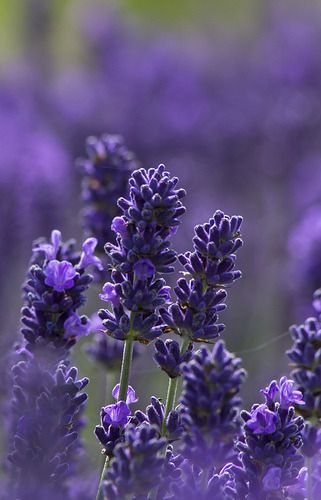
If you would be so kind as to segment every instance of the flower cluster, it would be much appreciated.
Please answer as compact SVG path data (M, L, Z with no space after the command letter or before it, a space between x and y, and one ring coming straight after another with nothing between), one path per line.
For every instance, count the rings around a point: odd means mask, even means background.
M173 264L176 259L176 252L171 249L170 236L180 223L180 217L185 211L181 201L186 192L182 189L175 189L179 179L171 177L162 164L156 169L138 170L133 173L129 181L130 186L129 199L120 198L118 203L124 215L114 218L112 227L117 234L117 245L107 243L105 248L112 267L112 282L104 284L103 291L100 297L112 304L112 311L102 310L100 315L109 335L120 340L125 340L129 337L147 343L162 334L162 327L159 321L158 309L169 300L169 289L159 274L173 271Z
M193 354L191 361L183 366L183 385L180 400L180 409L185 430L182 453L195 464L203 468L214 466L219 469L235 455L233 447L234 440L240 431L239 409L241 404L241 400L239 394L242 383L245 377L245 372L240 366L240 360L227 351L223 341L218 341L212 351L202 348Z
M265 404L255 404L249 412L243 411L241 415L244 422L244 434L237 443L237 448L240 452L239 457L240 465L230 465L229 470L234 474L235 489L240 498L256 498L269 499L276 495L280 498L286 498L288 490L297 484L300 472L304 462L303 456L299 453L302 445L302 438L301 434L304 424L303 417L295 415L294 404L304 404L301 391L293 390L293 381L282 376L279 383L273 380L266 389L262 391L265 397ZM279 401L275 400L279 394Z
M82 425L81 416L82 408L88 396L82 392L88 382L87 378L77 380L77 368L67 368L65 364L60 364L53 373L41 367L31 356L27 362L21 361L13 367L13 377L14 383L12 409L13 418L11 422L13 437L9 459L11 463L10 470L10 497L19 498L26 500L32 498L39 500L44 499L68 499L68 478L73 473L80 453L78 432Z
M26 347L30 352L42 351L48 353L51 348L57 354L61 351L62 358L68 349L75 344L77 337L89 334L89 319L85 316L79 316L77 311L86 301L84 293L92 282L92 277L85 273L86 268L91 265L101 268L101 262L94 254L96 243L95 238L89 238L84 242L81 254L77 253L73 241L62 244L60 231L53 230L50 243L39 241L35 243L33 250L34 254L27 278L23 288L25 305L22 309L22 316L21 321L23 325L21 331L26 341Z
M88 158L79 160L78 163L83 178L82 185L82 199L84 206L82 213L84 231L88 236L97 238L97 251L103 254L105 243L114 239L113 233L110 228L112 221L119 213L119 209L117 206L117 200L122 196L126 195L129 175L138 167L134 154L127 149L121 136L104 134L100 138L92 136L87 139L87 152Z
M137 427L130 425L125 429L124 441L117 444L114 450L114 458L107 472L105 487L106 498L114 499L125 498L128 494L132 499L146 498L149 492L154 489L157 490L161 483L160 478L166 477L167 486L169 487L171 482L176 480L180 474L180 470L176 466L173 457L171 447L167 447L167 453L163 453L166 447L166 438L160 438L157 428L146 423L143 423Z
M161 308L161 315L164 322L171 330L195 342L207 342L212 343L224 329L224 324L217 323L219 312L225 309L226 291L221 289L231 284L241 276L240 271L235 270L236 252L242 245L242 241L240 237L240 227L243 219L238 216L230 217L218 210L207 224L195 226L194 252L188 252L179 256L179 260L185 269L185 273L190 279L183 278L179 279L175 288L175 293L177 297L177 302L172 304L168 309Z

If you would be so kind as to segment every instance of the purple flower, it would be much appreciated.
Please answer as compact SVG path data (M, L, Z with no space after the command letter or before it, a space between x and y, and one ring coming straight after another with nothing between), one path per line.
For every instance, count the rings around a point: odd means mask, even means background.
M302 392L298 390L293 390L294 381L291 380L286 377L282 377L280 380L280 403L282 408L288 408L292 405L305 405L303 398Z
M135 390L129 385L127 390L126 403L128 405L134 403L135 403L139 400L138 399L136 396ZM119 394L120 384L118 383L114 388L112 392L112 395L116 401L119 399Z
M282 472L281 468L277 467L270 467L265 474L262 479L263 489L265 491L276 491L280 489L281 483L281 478Z
M45 284L52 287L56 292L62 292L66 289L73 288L74 282L73 278L77 275L76 271L73 266L70 262L64 261L53 260L48 263L45 269Z
M265 404L261 404L251 412L251 417L246 423L247 427L255 434L272 434L276 429L277 417L274 412L270 411Z
M96 256L94 256L94 252L98 242L96 238L92 237L85 240L82 247L82 252L81 256L80 261L77 267L80 269L85 269L91 265L95 266L99 271L103 271L103 265L101 259Z
M99 294L99 298L104 301L113 303L114 308L118 306L120 301L117 293L115 289L115 285L112 283L108 282L103 285L102 292L104 293Z
M122 238L126 238L127 234L127 231L126 222L123 217L118 216L114 218L111 225L111 228L114 232L119 234Z
M313 301L312 303L314 308L317 313L321 313L321 289L319 289L315 291L313 295Z
M110 424L114 426L122 426L126 425L129 415L130 417L131 412L127 404L122 401L107 406L103 408L104 413L103 422L106 424Z
M156 271L155 267L152 262L148 259L141 259L134 264L134 270L136 277L140 280L146 280L153 277L154 276Z
M90 320L84 316L80 317L75 313L71 313L71 314L64 323L64 331L65 329L64 338L68 339L68 338L72 337L79 337L88 335L90 332Z
M57 230L53 230L51 234L51 244L49 243L40 243L38 246L34 248L34 252L38 252L39 250L44 252L48 261L55 259L61 242L61 232Z
M279 392L279 388L277 383L274 379L267 388L263 389L260 391L265 397L268 403L273 402L278 392Z

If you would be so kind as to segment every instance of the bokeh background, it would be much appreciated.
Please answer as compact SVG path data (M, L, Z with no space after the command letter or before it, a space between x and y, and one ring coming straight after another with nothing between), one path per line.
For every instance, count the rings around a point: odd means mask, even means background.
M287 327L313 313L310 304L313 292L321 283L321 2L230 0L165 0L158 2L143 0L119 0L115 3L95 0L0 0L0 260L1 372L7 369L6 355L16 340L19 327L20 289L30 256L32 241L40 236L49 236L51 229L59 228L65 238L83 239L80 217L81 203L81 177L74 160L85 155L85 138L106 132L121 134L142 165L148 167L164 163L187 190L187 214L174 243L179 251L190 250L194 224L205 222L217 209L244 216L244 245L238 261L244 277L231 290L223 320L227 326L224 335L228 348L240 355L249 374L243 395L245 407L257 399L257 390L273 378L289 372L284 351L291 345ZM99 419L99 407L106 402L104 373L89 361L81 345L75 357L82 375L91 375L90 399L86 440L93 465L99 462L99 447L92 435L92 429ZM152 362L152 349L148 349L135 362L133 379L143 407L152 393L165 397L167 380ZM85 312L90 315L101 307L98 287L91 292ZM115 383L110 376L109 387Z

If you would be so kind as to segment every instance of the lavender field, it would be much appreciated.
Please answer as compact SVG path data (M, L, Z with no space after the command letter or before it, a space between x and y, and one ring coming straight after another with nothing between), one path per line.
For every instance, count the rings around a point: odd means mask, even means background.
M218 1L179 0L175 2L80 0L0 0L2 27L0 35L0 270L1 274L0 397L0 500L281 500L320 499L321 462L321 2Z

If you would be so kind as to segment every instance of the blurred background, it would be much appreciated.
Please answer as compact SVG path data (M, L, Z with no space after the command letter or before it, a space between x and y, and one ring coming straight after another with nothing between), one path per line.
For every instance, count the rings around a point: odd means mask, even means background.
M228 348L241 356L249 375L243 395L246 407L256 400L258 388L289 371L284 351L292 344L287 327L313 313L310 304L313 291L321 285L321 2L245 0L238 2L231 0L176 1L120 0L113 2L88 0L0 0L0 273L1 356L3 360L16 339L19 326L20 290L30 256L32 241L40 236L49 236L52 228L60 228L65 239L75 237L80 243L83 238L79 213L81 209L81 179L74 160L85 155L85 137L106 132L120 134L143 166L151 167L163 162L187 190L187 214L175 240L176 249L183 251L191 249L194 224L205 222L216 209L244 216L244 247L239 253L239 266L244 276L229 293L227 311L220 317L227 326L224 335ZM99 446L92 435L92 428L99 421L99 407L105 403L104 373L89 361L81 345L75 357L82 375L91 375L89 418L86 440L94 464L99 460ZM151 361L152 349L147 349L135 362L133 380L143 408L152 392L165 398L167 379ZM95 287L84 312L90 315L102 306Z

